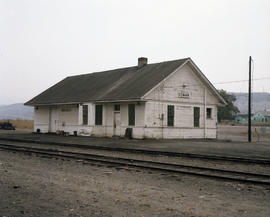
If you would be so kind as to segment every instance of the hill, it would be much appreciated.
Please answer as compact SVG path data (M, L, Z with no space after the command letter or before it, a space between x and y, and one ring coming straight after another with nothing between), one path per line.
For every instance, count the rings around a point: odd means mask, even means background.
M258 112L270 109L270 93L262 92L254 92L252 95L252 113ZM235 95L237 99L234 104L236 106L237 106L240 112L245 114L248 113L248 93L239 93L233 92L229 94L231 94Z
M10 119L14 120L19 119L29 120L33 120L34 115L34 111L33 107L25 106L21 103L17 103L15 104L5 105L1 105L0 108L0 119Z

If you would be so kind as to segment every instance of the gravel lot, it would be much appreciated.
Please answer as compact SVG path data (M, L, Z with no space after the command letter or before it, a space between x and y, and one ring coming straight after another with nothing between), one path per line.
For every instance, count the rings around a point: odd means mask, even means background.
M257 216L263 217L270 216L270 187L249 185L237 183L219 181L183 175L175 175L156 172L132 170L128 170L117 168L100 167L72 160L52 159L4 151L0 151L0 216L10 216L14 217L21 216L95 216L115 216L119 217L134 216L181 216L186 217L211 216L215 217L220 216L248 216L252 217Z
M248 137L248 126L240 126L222 125L218 125L218 139L223 140L240 141L244 142L247 141ZM251 131L252 129L252 141L255 142L270 142L270 127L268 126L252 126ZM262 133L262 128L266 129L265 130L265 133Z

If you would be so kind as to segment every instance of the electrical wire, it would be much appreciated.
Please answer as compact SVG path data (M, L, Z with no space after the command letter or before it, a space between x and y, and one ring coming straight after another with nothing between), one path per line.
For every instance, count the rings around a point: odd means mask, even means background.
M247 82L250 80L237 80L233 81L224 82L216 83L211 83L214 84L223 84L238 83L243 82ZM264 78L259 78L253 79L253 81L262 80L266 80L270 79L270 77L262 77Z
M235 80L233 81L222 82L212 83L214 85L224 84L239 83L247 82L250 80ZM253 79L253 81L266 80L270 79L270 77L263 77L261 78L257 78ZM201 84L190 84L185 83L185 84L182 85L186 86L201 86Z

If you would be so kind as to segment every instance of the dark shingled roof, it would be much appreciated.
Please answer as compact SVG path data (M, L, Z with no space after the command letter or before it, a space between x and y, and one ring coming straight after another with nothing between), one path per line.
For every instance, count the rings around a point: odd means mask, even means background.
M109 101L132 100L138 100L170 74L183 64L188 59L178 59L180 60L169 61L146 65L141 68L135 67L131 67L112 70L68 77L43 92L29 101L24 104L26 105L40 105L64 103L76 103L96 101Z

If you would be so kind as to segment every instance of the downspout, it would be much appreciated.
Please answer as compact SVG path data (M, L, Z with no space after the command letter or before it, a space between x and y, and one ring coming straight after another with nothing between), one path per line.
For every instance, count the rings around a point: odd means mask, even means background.
M146 122L146 110L147 102L145 102L144 105L144 133L143 137L145 140L146 136L146 131L145 133L147 125Z
M48 128L48 132L51 132L51 107L50 106L48 107L49 111L49 123L48 121L49 125Z
M162 114L161 112L162 118L161 116L162 120L162 140L164 137L164 117L163 108L163 104L162 107Z
M57 117L57 121L56 119L57 123L57 125L55 122L55 124L57 127L56 131L59 130L60 130L59 123L60 122L59 119L59 111L60 107L56 105Z
M204 139L206 139L206 88L204 88Z
M104 123L104 132L105 130L104 134L105 132L105 137L107 137L107 120L106 116L108 116L106 114L107 110L106 112L107 107L106 109L107 105L106 104L102 104L103 110L103 115L102 113L103 118L101 119L103 119L103 123L102 124Z

